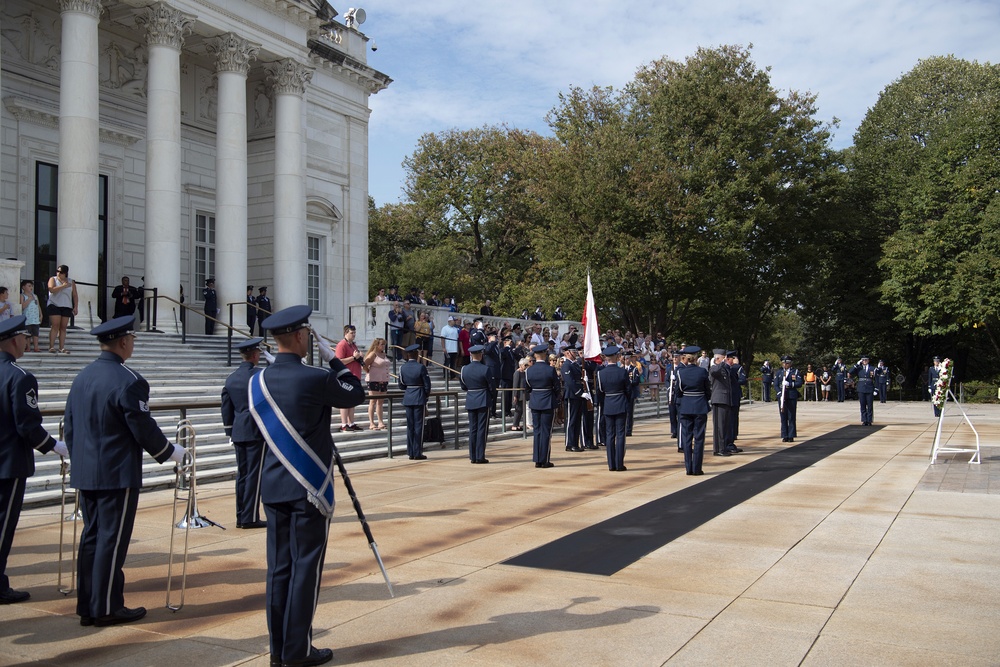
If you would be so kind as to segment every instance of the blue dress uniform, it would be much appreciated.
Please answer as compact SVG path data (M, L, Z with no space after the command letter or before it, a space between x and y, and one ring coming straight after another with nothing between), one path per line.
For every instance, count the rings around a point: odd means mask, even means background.
M666 386L666 396L667 400L670 429L670 437L676 441L678 437L678 420L677 403L675 399L677 395L677 379L676 372L680 367L679 361L675 358L673 362L664 366L664 382ZM678 451L683 451L678 440Z
M876 368L876 388L880 403L886 403L889 383L889 370L881 360Z
M483 361L492 374L494 383L490 393L490 402L489 409L491 418L496 418L497 414L496 409L497 389L500 385L501 379L501 355L500 346L496 339L496 333L490 333L488 338L493 338L484 345L483 357Z
M292 662L308 660L318 653L311 647L312 625L328 539L330 517L316 506L303 485L276 454L274 445L264 433L269 445L265 452L262 479L262 496L267 517L267 565L266 608L272 661ZM331 359L327 368L304 365L298 352L278 351L273 363L255 376L265 382L275 404L314 459L333 474L334 446L331 434L331 408L347 408L359 405L366 398L360 380L336 358ZM311 310L308 306L293 306L271 315L261 325L275 336L292 333L306 326ZM318 652L329 656L328 649Z
M551 451L550 444L553 415L558 403L559 378L556 370L542 359L536 358L536 362L525 370L525 381L528 388L528 405L532 412L533 432L533 461L537 467L546 468L554 466L549 460ZM548 346L543 343L532 348L532 352L539 355L547 354Z
M52 451L57 442L42 428L42 418L38 408L38 386L34 376L16 364L16 359L22 356L25 346L22 336L27 334L24 316L16 316L0 324L0 343L9 348L13 345L18 349L15 354L0 349L0 423L3 427L0 431L0 605L24 601L30 597L29 593L11 589L6 572L7 562L22 506L26 479L35 473L34 450L44 453Z
M258 332L264 336L265 331L262 324L265 319L271 315L272 311L272 304L266 293L268 287L259 287L256 299L256 312L258 320Z
M844 402L845 398L845 383L847 375L847 370L845 365L839 357L833 367L837 390L838 402Z
M512 341L511 335L506 335L503 340L503 345L500 350L500 361L498 382L500 389L511 389L513 386L514 374L517 368L518 361L511 346L507 345L507 341ZM512 391L501 391L501 410L504 415L509 415L511 411Z
M203 290L203 294L205 319L205 334L210 335L214 334L215 322L213 318L217 318L219 314L217 295L215 287L215 280L209 279L206 286Z
M596 401L591 389L594 385L595 381L595 374L599 364L590 360L582 360L584 386L592 395L591 403L589 407L585 401L581 420L582 430L582 439L584 449L599 449L595 442L595 431ZM582 354L583 345L577 342L576 347L578 354Z
M406 411L407 433L407 452L410 460L425 460L426 456L422 452L425 408L431 388L431 382L426 366L421 363L414 358L409 358L399 369L397 388L404 391L404 395L402 403ZM414 353L420 349L420 344L413 344L404 349L409 354Z
M583 373L582 368L577 362L567 359L563 363L561 369L563 392L563 397L566 407L565 447L566 451L577 452L583 451L581 444L584 400L583 395L585 391L582 378Z
M624 460L625 451L626 423L628 407L632 400L633 384L626 369L609 361L608 365L598 369L595 380L595 391L605 423L605 442L609 471L625 471ZM612 357L618 354L620 349L612 344L602 352L607 357Z
M677 387L675 398L679 419L678 434L679 442L684 453L686 475L702 475L705 439L707 428L707 416L710 410L709 403L712 393L712 386L708 371L694 363L678 366L676 371ZM689 346L680 352L686 355L697 355L701 350L696 346Z
M763 389L763 402L771 402L771 391L774 379L774 372L769 362L765 362L761 369Z
M124 606L124 564L134 523L142 477L142 454L144 450L159 463L179 459L180 448L170 443L149 412L149 385L143 377L125 365L121 352L121 338L133 335L134 316L126 316L108 321L89 332L110 349L104 349L96 360L84 368L73 381L67 400L64 418L66 442L71 456L70 486L79 490L84 524L78 551L77 613L81 618L81 625L109 625L137 620L146 614L142 607L131 610Z
M865 356L861 358L860 362L854 366L849 375L857 377L857 390L860 408L861 418L862 425L871 425L873 422L873 409L875 385L875 367L869 364L869 358Z
M781 427L782 442L792 442L797 435L796 424L797 401L799 397L798 389L803 383L803 376L795 369L791 367L791 357L786 355L781 361L789 363L789 367L778 369L775 374L775 383L779 406L779 412ZM789 384L785 385L786 380Z
M466 391L465 407L468 413L469 425L469 451L470 461L475 464L488 463L485 455L490 403L490 397L495 385L492 373L489 368L478 359L474 359L461 369L460 380L461 387ZM469 346L470 355L482 353L483 349L481 345Z
M226 380L221 396L221 414L226 435L230 438L234 447L238 467L235 492L237 529L263 528L266 524L260 519L261 475L265 443L250 411L248 394L250 377L261 370L253 363L245 360ZM242 342L235 347L242 353L258 347L264 339L257 337Z
M625 367L629 381L629 387L626 418L626 436L632 436L633 423L634 419L634 407L641 394L641 371L630 362L626 362ZM630 356L629 352L623 352L626 357Z

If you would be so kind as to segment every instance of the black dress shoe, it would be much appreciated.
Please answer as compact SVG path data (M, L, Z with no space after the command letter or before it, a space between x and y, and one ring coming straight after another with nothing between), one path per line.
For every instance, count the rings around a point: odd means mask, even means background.
M595 445L588 445L583 448L586 450L595 450L599 449L599 447Z
M473 460L472 463L475 464L488 464L490 460L483 458L485 459L481 459Z
M94 625L94 621L93 617L87 616L80 616L80 625L84 627L89 627Z
M9 588L0 594L0 604L6 605L9 604L13 604L25 601L30 598L30 593L23 591L19 591Z
M413 461L414 460L426 460L428 456L421 454L411 457Z
M702 470L698 470L693 473L693 475L697 476L704 475L704 473Z
M536 463L535 466L537 468L545 468L545 469L549 468L554 467L554 464L550 462L543 462L539 463Z
M242 529L253 529L266 528L267 524L266 521L259 520L253 522L242 524L237 524L237 528Z
M143 607L138 607L134 609L123 607L114 613L94 619L94 625L98 627L103 627L132 622L139 620L146 615L146 609Z
M731 447L726 450L726 451L730 453L741 453L744 451L740 448L736 447Z
M566 451L571 452L582 452L583 450L582 448L578 447L568 447L567 446Z
M683 453L683 448L679 447L678 446L677 450L679 453Z
M686 475L694 475L694 473L692 472L686 472Z
M627 471L627 469L625 466L621 466L621 467L616 468L616 471L620 471L619 472L623 471Z
M676 433L671 433L669 437L672 439L676 439L678 437Z
M281 667L282 664L280 658L271 657L270 660L270 667Z
M282 663L283 667L310 667L323 664L332 660L333 655L332 650L327 648L323 649L318 649L311 647L310 655L305 658L300 660L286 661Z

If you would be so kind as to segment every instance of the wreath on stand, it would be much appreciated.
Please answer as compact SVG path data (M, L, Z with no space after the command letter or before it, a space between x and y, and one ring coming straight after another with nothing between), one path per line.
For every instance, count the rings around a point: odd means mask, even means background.
M939 374L932 399L933 406L938 409L942 409L946 401L952 378L952 369L953 363L951 359L945 358L941 363L939 370Z

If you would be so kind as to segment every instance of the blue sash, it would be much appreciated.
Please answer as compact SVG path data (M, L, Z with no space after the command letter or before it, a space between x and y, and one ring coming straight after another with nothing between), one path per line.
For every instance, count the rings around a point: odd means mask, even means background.
M288 421L274 401L267 388L264 378L267 368L251 377L249 385L250 410L267 444L289 473L306 489L308 501L327 517L332 516L335 503L332 476L332 468L328 468Z

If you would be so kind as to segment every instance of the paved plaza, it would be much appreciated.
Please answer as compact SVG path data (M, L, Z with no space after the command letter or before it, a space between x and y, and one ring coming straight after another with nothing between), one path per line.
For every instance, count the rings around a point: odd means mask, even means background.
M427 461L377 460L347 466L396 590L391 599L345 492L340 483L314 631L314 645L334 649L334 664L403 665L629 665L998 665L1000 656L1000 405L967 407L982 442L983 465L968 465L969 454L946 454L932 467L929 456L936 426L929 403L875 404L875 422L883 428L743 502L608 577L502 565L514 556L790 446L780 441L776 403L757 403L742 410L739 442L743 455L705 458L705 477L687 476L663 420L638 421L626 455L627 473L609 473L603 452L565 453L555 434L552 470L532 466L530 440L499 440L488 445L489 465L470 465L464 450L430 449ZM264 609L265 533L235 529L232 481L199 487L200 513L228 527L191 531L185 607L176 613L164 609L173 491L143 493L126 569L125 604L149 608L148 616L134 625L80 628L73 598L57 592L59 507L25 510L7 568L13 587L32 593L27 603L0 607L0 665L228 666L265 667L270 663ZM859 421L856 403L799 403L799 443ZM951 409L942 433L950 445L973 446L974 433Z

